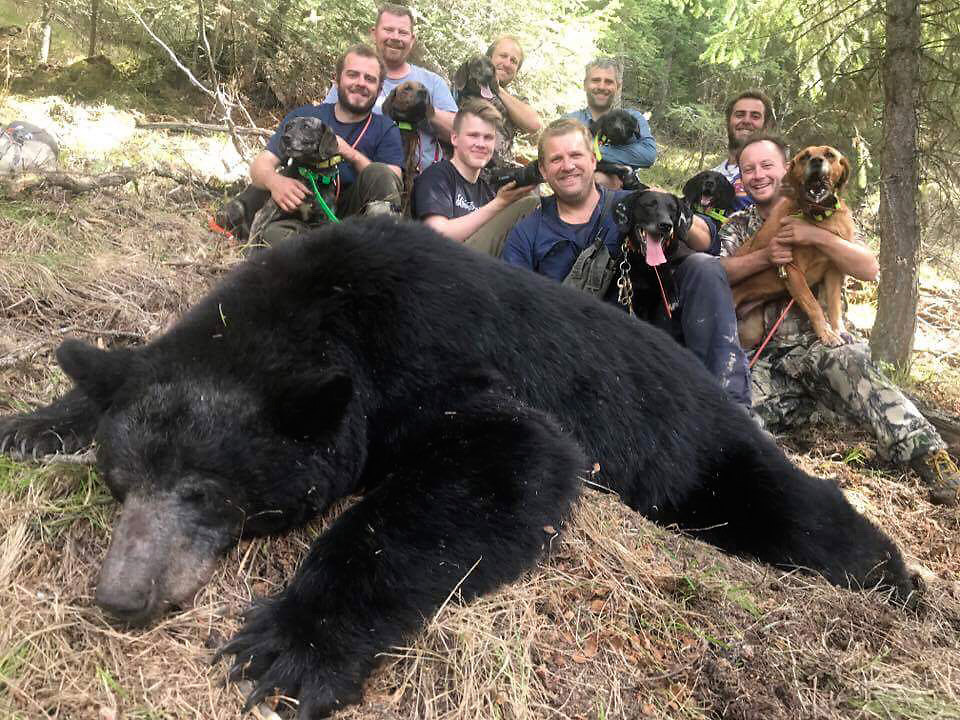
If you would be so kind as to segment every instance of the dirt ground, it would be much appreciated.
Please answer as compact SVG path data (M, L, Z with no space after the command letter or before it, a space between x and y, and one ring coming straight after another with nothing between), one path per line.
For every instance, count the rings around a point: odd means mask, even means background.
M960 545L957 540L960 511L931 506L916 477L882 465L869 435L850 428L816 427L782 440L797 464L817 475L835 478L855 505L890 534L925 581L926 594L918 611L899 609L877 594L841 591L814 577L742 561L647 522L611 496L589 491L537 570L502 591L465 606L451 601L407 647L395 647L369 682L362 704L342 711L342 718L729 718L741 720L864 718L960 718ZM34 122L53 124L62 137L67 168L77 172L101 169L105 157L137 167L164 162L193 172L201 182L186 184L150 176L122 187L72 196L54 187L0 200L0 413L23 410L48 400L67 386L51 355L63 337L74 336L108 347L144 342L159 333L240 258L236 247L207 228L207 219L224 195L209 188L236 178L237 161L225 138L170 136L136 130L129 115L106 107L67 106L61 101L8 98L2 108ZM240 615L254 597L279 590L328 518L292 536L245 541L228 554L210 585L185 609L147 630L128 631L110 626L92 602L98 567L106 549L116 508L84 457L52 463L0 460L0 718L239 718L242 689L224 685L225 663L210 664L215 649L238 628ZM911 392L946 413L960 411L960 376L956 371L957 286L952 280L925 274L921 296L920 377L910 380ZM853 291L862 328L870 322L871 288ZM252 716L269 717L272 711L262 706Z

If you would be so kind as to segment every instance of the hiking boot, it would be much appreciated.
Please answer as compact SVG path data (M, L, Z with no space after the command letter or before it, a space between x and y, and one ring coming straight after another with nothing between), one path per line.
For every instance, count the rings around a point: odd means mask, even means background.
M960 499L960 470L945 450L939 450L916 459L911 462L911 467L929 487L929 499L932 504L952 506L956 505Z

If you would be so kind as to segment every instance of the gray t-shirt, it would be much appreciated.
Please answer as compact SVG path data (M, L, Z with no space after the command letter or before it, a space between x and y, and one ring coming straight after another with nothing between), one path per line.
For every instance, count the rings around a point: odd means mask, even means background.
M458 108L446 83L439 75L416 65L410 64L410 71L406 76L398 78L385 78L384 82L374 107L373 113L382 114L382 104L391 91L404 81L411 80L422 83L427 89L432 104L435 110L456 112ZM434 135L420 129L420 168L421 172L434 162L442 158L442 152ZM327 103L337 102L338 94L335 84L328 93L323 102Z

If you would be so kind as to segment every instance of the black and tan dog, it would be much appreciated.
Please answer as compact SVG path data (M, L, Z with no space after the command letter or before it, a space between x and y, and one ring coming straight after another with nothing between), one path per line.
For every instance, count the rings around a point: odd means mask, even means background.
M309 195L293 213L285 212L269 197L261 209L256 212L250 227L250 243L258 243L265 227L276 220L292 218L311 226L317 226L330 222L330 214L335 208L338 192L338 164L342 161L339 152L337 138L333 130L316 117L295 117L285 124L282 130L279 146L281 166L279 172L288 177L301 181L308 187ZM318 201L317 194L323 201L323 205Z
M734 187L724 175L714 170L706 170L695 175L684 184L682 192L684 199L693 210L708 215L721 222L725 222L735 210L736 204L736 196Z
M632 287L632 307L635 314L642 319L650 321L659 313L658 308L663 307L669 317L678 306L673 277L673 268L692 252L685 243L694 215L685 201L669 193L645 189L632 193L614 206L614 217L621 235L629 264L629 280Z
M825 345L838 346L846 341L842 318L841 292L845 277L826 255L811 246L792 247L793 261L785 266L786 278L775 267L751 276L733 287L734 302L741 317L740 327L741 345L751 347L761 340L763 319L757 305L788 292L809 318L816 334ZM854 237L854 225L848 208L839 195L849 178L851 170L849 162L838 150L829 146L810 146L796 154L789 164L783 183L784 198L779 201L757 234L737 250L737 255L744 255L766 247L777 232L782 218L799 214L805 221L827 230L850 243ZM828 319L810 288L822 280L824 285Z
M430 121L434 117L435 113L428 90L422 83L407 80L401 83L390 92L383 104L382 113L392 118L400 130L403 142L404 156L403 174L404 186L402 202L402 209L405 213L409 208L413 182L420 170L420 152L421 148L419 130L422 123Z

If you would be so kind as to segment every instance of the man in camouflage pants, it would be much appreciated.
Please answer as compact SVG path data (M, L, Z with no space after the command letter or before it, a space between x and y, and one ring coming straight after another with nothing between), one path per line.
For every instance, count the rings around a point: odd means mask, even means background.
M797 307L789 311L752 371L754 409L770 431L781 432L805 423L844 418L867 424L875 434L881 456L893 463L912 467L929 486L931 503L957 505L960 489L960 473L946 451L945 442L909 399L885 378L870 358L869 349L862 340L848 337L849 343L836 347L825 347L816 336L806 315ZM863 243L846 241L825 230L791 217L784 221L781 230L767 248L735 258L736 250L758 231L780 196L780 182L786 172L787 150L780 138L758 135L742 146L738 159L745 189L756 204L734 215L720 230L721 260L732 285L764 269L792 261L791 245L815 245L847 274L873 282L879 269L875 256ZM763 313L765 336L782 313L786 301L774 301L757 310Z

